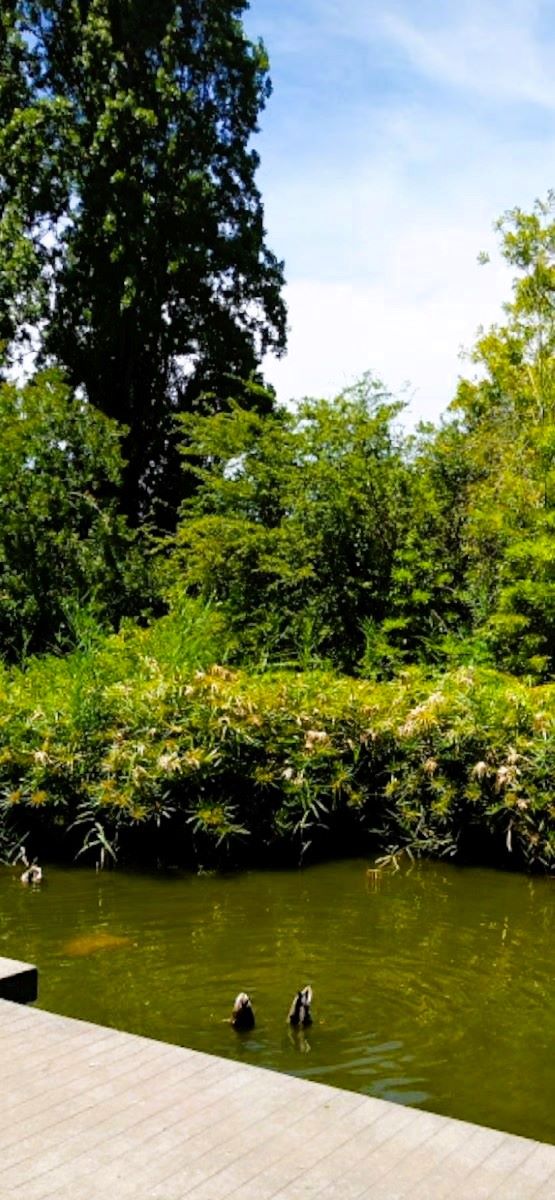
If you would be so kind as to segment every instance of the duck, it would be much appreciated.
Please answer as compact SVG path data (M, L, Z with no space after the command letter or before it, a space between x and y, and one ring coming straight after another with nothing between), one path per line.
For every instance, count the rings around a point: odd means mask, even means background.
M296 1027L304 1027L312 1024L312 1018L310 1010L310 1005L312 1001L312 989L307 985L303 989L299 990L294 998L289 1011L288 1018L290 1025Z
M42 880L42 868L36 864L32 864L21 874L20 879L23 884L39 884Z
M255 1025L255 1015L249 995L245 992L240 992L235 999L231 1019L231 1023L234 1028L239 1031L247 1031L253 1029Z

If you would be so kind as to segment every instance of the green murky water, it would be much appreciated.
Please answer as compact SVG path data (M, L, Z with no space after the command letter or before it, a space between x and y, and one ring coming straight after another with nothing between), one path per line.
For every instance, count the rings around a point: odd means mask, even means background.
M253 872L230 878L165 877L50 868L40 889L21 886L17 871L0 871L0 954L38 962L41 974L41 1007L354 1090L555 1142L555 1011L553 921L555 882L482 870L429 864L375 881L362 860L317 866L301 872ZM293 1038L285 1020L295 988L310 982L314 991L314 1024L305 1038ZM236 992L249 991L258 1017L255 1031L238 1036L226 1022Z

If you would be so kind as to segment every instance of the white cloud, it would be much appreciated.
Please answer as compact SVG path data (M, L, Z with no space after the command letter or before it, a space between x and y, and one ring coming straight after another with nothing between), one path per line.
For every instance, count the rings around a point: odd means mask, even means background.
M305 394L333 394L371 368L395 391L409 380L414 393L412 417L437 418L453 397L458 375L471 368L459 359L460 347L473 345L478 327L501 319L503 301L510 297L510 273L498 255L493 220L516 204L527 210L554 185L555 141L552 116L555 88L548 69L555 32L555 18L540 38L541 3L536 0L462 0L455 6L436 0L408 0L380 7L364 0L295 0L294 19L308 24L319 13L315 36L328 39L344 72L345 88L317 118L317 104L298 109L297 72L310 96L310 61L277 63L276 94L283 67L286 93L277 106L288 132L296 117L295 135L263 143L261 188L265 199L270 244L286 260L290 327L289 352L284 361L267 363L267 373L284 401ZM480 269L476 261L480 249L490 251L493 265ZM312 86L319 97L322 83L315 69ZM275 13L278 0L259 0ZM357 85L350 90L350 70Z
M389 151L332 184L333 174L285 180L271 188L272 242L290 247L288 300L290 329L288 355L283 361L267 363L267 372L283 400L306 394L332 394L369 369L374 370L395 391L407 380L414 390L413 417L437 418L453 396L458 375L469 366L460 362L459 349L473 345L478 326L491 324L502 316L502 304L510 295L511 274L499 256L492 220L508 207L519 203L526 208L547 191L551 161L555 161L555 144L534 143L522 148L518 159L487 139L473 141L469 156L462 149L450 164L442 139L451 139L454 126L442 131L440 123L429 127L435 150L422 133L422 113L406 112L388 121ZM481 250L489 251L492 261L489 267L478 267L477 256ZM390 139L391 125L397 126L397 141Z
M459 86L497 100L528 101L551 109L555 107L555 83L552 67L552 45L540 41L536 26L540 7L531 0L523 2L489 0L488 2L445 5L442 10L443 19L424 28L400 13L386 13L383 18L382 33L406 53L414 66L428 76L450 86Z
M460 348L474 343L478 308L486 323L498 316L501 301L507 295L507 277L504 269L479 268L476 263L461 263L455 290L449 272L454 260L442 259L447 272L423 283L418 264L427 258L425 244L408 239L399 243L397 273L393 272L389 283L381 280L372 285L342 281L296 280L287 289L290 323L289 353L283 361L267 363L267 373L283 402L306 395L333 395L355 381L369 368L396 394L401 394L408 383L407 396L411 401L405 421L407 425L421 419L437 419L454 394L459 373L471 369L459 361ZM401 274L413 274L414 285L402 288ZM480 305L475 301L480 292Z

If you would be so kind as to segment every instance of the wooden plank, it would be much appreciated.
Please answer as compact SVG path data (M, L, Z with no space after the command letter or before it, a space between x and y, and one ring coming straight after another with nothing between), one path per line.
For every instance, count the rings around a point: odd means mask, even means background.
M555 1147L243 1064L28 1008L22 1025L16 1005L0 999L0 1077L0 1160L3 1200L88 1200L275 1200L479 1200L555 1200Z

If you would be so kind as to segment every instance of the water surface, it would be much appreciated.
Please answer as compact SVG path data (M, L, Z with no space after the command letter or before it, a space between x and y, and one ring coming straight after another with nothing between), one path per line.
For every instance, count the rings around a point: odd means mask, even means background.
M40 970L40 1007L353 1090L549 1141L555 1141L555 1017L553 923L555 882L497 872L424 863L412 871L375 877L361 860L315 866L300 872L253 872L231 877L149 876L120 871L100 874L84 869L46 868L44 885L31 889L20 884L18 871L0 869L0 954L36 962ZM293 1037L285 1018L295 990L306 983L313 985L314 1024L305 1037ZM235 993L247 989L253 1000L258 1024L250 1035L236 1035L227 1022Z

